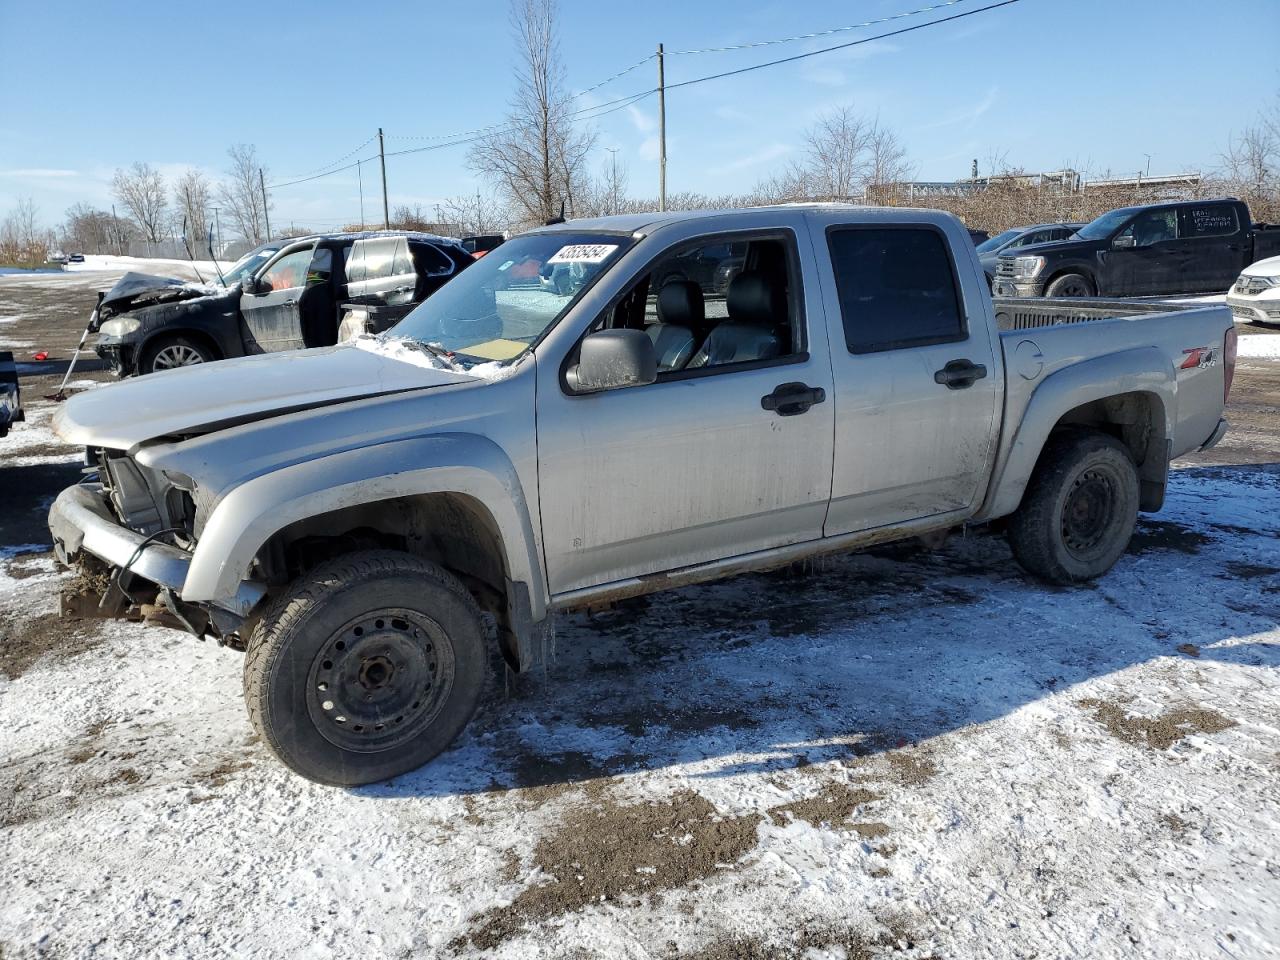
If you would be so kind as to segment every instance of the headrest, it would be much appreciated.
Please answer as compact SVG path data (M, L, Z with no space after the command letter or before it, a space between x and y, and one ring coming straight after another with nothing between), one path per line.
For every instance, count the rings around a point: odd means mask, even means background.
M696 282L685 280L668 280L659 291L656 304L658 322L665 324L670 324L694 328L699 327L703 324L705 313L704 300L701 288Z
M754 271L741 273L730 282L727 295L727 308L729 316L733 322L764 326L773 326L785 320L787 315L785 300L782 289L767 279L763 274Z

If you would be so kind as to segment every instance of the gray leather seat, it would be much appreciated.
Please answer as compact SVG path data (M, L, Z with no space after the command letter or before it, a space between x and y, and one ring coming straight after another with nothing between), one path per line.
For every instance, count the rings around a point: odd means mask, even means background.
M696 282L672 280L661 286L656 301L658 322L647 326L645 331L653 342L660 372L682 369L694 354L706 332L705 307L701 288Z
M740 274L731 281L727 296L728 319L717 325L687 367L693 368L771 359L781 355L782 339L779 335L779 327L789 321L784 291L762 274L754 271Z

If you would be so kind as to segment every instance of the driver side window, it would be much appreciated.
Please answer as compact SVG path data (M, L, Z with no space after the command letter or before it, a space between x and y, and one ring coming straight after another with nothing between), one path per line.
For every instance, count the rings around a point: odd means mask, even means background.
M273 291L300 288L305 285L308 267L311 263L313 251L310 247L286 255L280 258L265 271L260 278L260 285Z
M1133 238L1135 247L1147 247L1159 242L1177 239L1177 221L1176 210L1172 209L1150 211L1137 217L1119 236Z

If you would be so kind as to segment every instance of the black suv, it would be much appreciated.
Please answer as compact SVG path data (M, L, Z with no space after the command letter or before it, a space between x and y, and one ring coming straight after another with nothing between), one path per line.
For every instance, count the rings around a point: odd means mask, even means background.
M428 234L376 232L317 236L269 244L250 252L231 269L224 282L202 285L132 273L125 275L102 299L98 307L96 352L122 377L231 357L336 344L343 303L352 300L363 303L416 304L474 261L457 241Z

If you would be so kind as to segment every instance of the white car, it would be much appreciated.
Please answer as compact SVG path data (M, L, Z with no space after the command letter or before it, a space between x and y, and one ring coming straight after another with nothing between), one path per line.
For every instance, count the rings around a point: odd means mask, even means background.
M1232 286L1227 297L1227 302L1235 319L1264 324L1280 324L1280 257L1273 257L1256 262L1245 268Z

